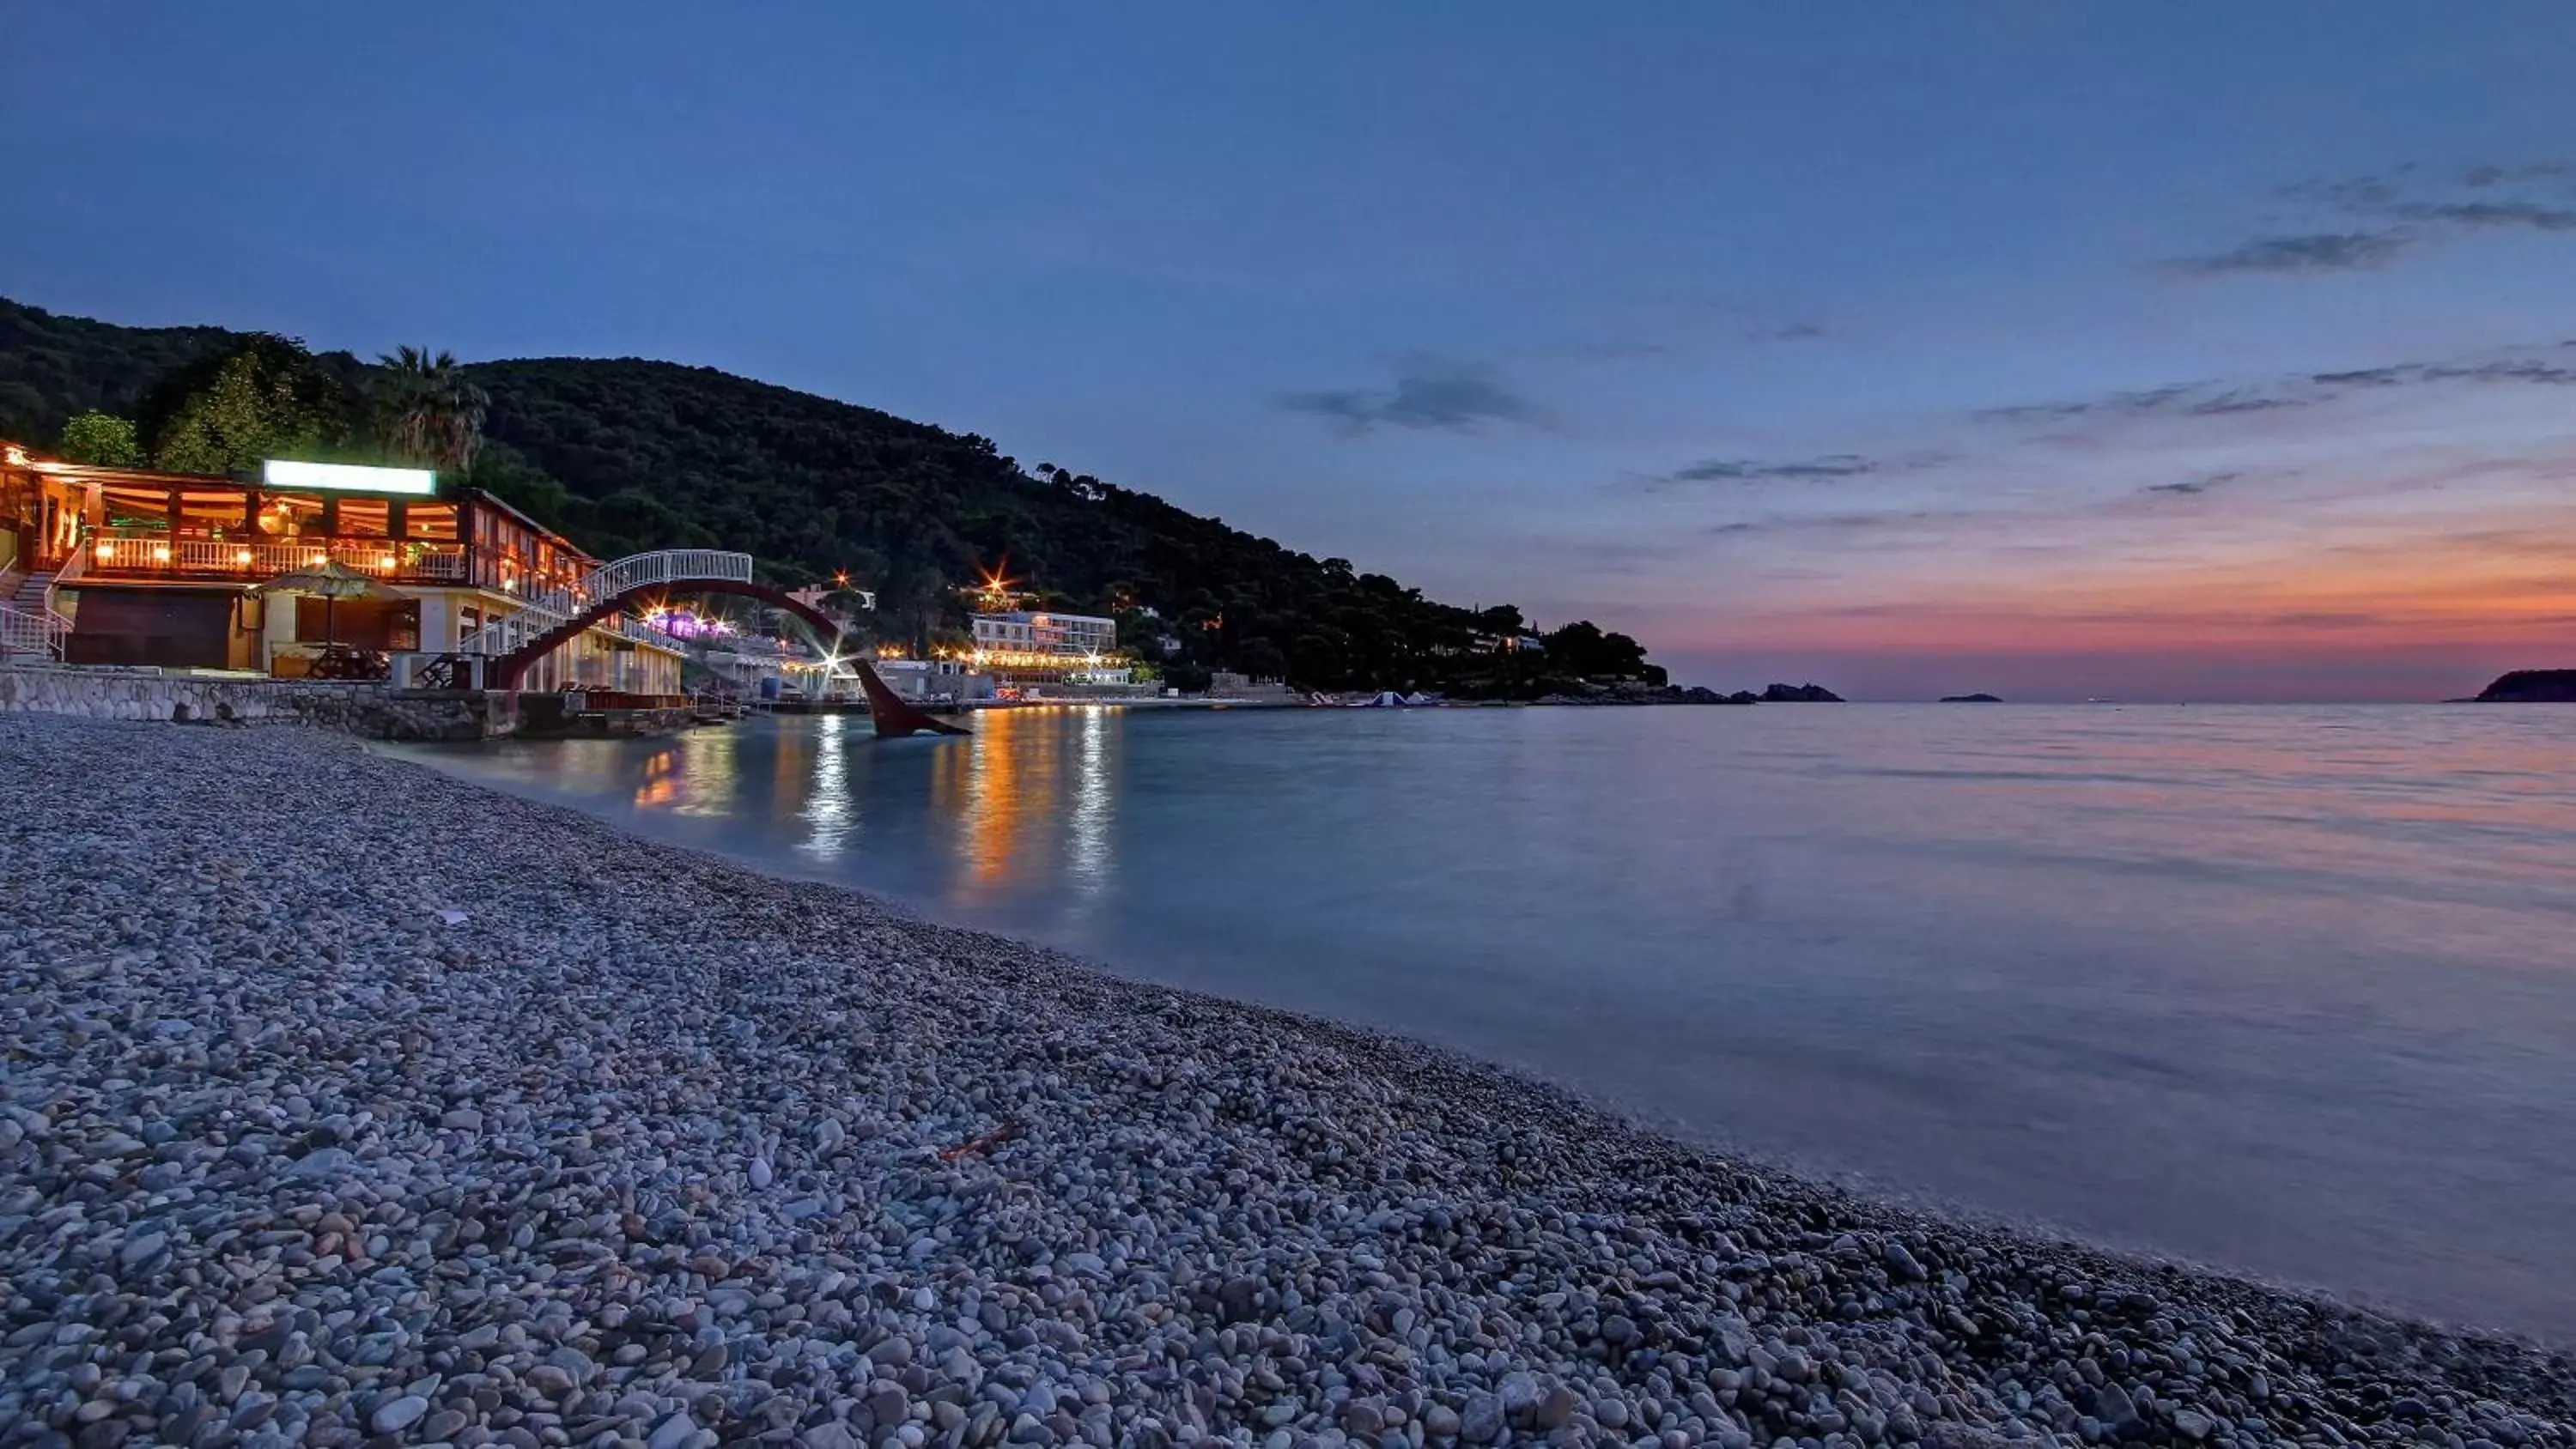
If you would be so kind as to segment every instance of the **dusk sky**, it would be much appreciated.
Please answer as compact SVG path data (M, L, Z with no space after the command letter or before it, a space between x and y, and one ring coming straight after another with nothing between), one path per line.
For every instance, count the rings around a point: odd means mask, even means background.
M2576 663L2576 5L2536 3L1833 4L727 5L115 5L11 3L0 137L13 221L0 233L0 295L115 322L268 328L367 354L417 342L469 356L639 355L714 366L990 436L1023 462L1076 467L1464 603L1516 602L1548 624L1582 615L1641 636L1682 682L1821 681L1862 699L1986 689L2018 698L2405 699L2471 693L2502 668Z

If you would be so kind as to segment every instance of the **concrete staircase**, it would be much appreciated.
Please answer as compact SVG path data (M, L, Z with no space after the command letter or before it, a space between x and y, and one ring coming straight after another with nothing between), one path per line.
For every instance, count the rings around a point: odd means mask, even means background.
M0 587L14 584L0 601L23 612L44 612L51 608L50 596L54 577L51 572L22 574L15 570L0 573Z

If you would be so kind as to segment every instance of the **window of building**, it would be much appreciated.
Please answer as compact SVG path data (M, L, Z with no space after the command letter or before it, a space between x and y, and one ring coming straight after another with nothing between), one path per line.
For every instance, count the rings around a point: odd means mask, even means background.
M389 536L390 520L390 505L384 499L342 498L337 501L336 533L341 536L384 537Z
M458 536L456 507L451 504L411 503L404 508L404 536L415 539L454 541Z
M367 649L415 649L419 647L419 606L416 600L351 600L329 601L300 596L296 601L298 642L332 642Z
M259 533L275 537L293 537L320 532L324 515L324 500L315 495L269 494L263 496L253 525Z
M129 529L138 528L165 529L170 526L171 494L165 489L110 484L102 489L104 525L111 529Z
M186 531L208 533L241 531L247 526L249 515L249 494L247 490L227 489L223 490L182 490L178 495L180 527Z

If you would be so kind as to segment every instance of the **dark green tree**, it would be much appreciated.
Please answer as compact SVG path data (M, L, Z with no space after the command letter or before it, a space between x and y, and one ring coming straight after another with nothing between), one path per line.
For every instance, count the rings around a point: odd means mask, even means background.
M1236 649L1236 662L1242 672L1256 679L1281 679L1289 673L1287 656L1267 638L1249 638Z
M1551 667L1580 677L1619 679L1645 679L1647 670L1645 650L1633 638L1617 632L1605 632L1588 620L1577 620L1544 636L1545 655Z
M1351 679L1348 657L1342 643L1320 631L1299 636L1291 645L1289 677L1307 687L1321 689L1340 689ZM1366 683L1388 683L1392 681L1362 681Z
M170 471L226 475L254 470L266 458L310 456L336 446L345 436L349 411L346 390L297 340L271 334L249 334L236 347L180 370L147 396L139 426L155 465Z
M135 424L129 419L93 410L72 417L65 425L57 453L68 461L104 466L131 467L143 463L143 451Z
M575 527L576 501L562 484L529 465L514 452L504 448L481 448L461 475L465 484L488 492L544 524L567 531Z

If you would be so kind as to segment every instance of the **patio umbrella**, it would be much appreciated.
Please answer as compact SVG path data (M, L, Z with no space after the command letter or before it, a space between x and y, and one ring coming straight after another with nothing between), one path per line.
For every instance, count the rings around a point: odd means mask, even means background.
M331 559L318 566L282 575L254 587L254 593L293 593L322 598L326 604L326 647L336 647L334 612L340 599L397 601L407 597L376 579Z

